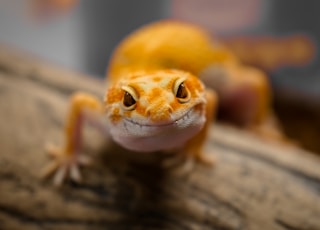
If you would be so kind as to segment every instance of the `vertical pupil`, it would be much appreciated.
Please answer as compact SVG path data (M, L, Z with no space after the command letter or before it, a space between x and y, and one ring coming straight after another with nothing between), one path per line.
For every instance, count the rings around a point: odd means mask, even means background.
M185 87L184 83L182 83L178 86L180 87L178 88L176 96L179 98L186 98L187 96L187 91Z
M128 107L134 105L136 102L132 96L132 95L127 92L125 92L124 97L124 99L123 104Z

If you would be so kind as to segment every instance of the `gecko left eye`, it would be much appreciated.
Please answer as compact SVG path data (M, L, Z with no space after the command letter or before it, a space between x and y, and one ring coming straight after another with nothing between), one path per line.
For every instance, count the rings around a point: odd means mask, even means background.
M181 98L183 99L187 98L188 94L187 90L184 84L185 83L181 83L178 88L176 95L177 98Z
M181 103L185 103L189 101L190 99L190 94L187 88L184 83L185 82L181 82L177 81L174 87L174 92L176 97L179 101Z

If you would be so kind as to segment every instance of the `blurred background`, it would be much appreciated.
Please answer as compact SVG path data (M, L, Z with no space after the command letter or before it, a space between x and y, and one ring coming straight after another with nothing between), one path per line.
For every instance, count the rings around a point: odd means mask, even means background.
M8 45L20 48L45 59L63 66L100 77L104 76L110 56L114 48L121 40L125 36L140 26L149 22L164 18L173 18L196 23L206 28L223 43L235 52L244 63L257 66L267 72L270 77L275 93L275 109L286 131L289 135L302 141L303 145L309 149L320 152L320 144L318 140L320 133L320 67L318 51L318 41L320 41L320 15L318 11L320 7L320 1L316 0L303 1L299 0L155 0L137 0L133 1L121 0L96 0L92 1L78 0L0 0L0 39L1 45Z

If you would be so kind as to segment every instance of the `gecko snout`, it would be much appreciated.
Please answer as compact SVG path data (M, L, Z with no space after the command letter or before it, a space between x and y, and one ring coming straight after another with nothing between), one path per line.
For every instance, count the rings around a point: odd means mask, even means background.
M159 122L163 121L165 122L170 120L173 110L171 106L167 104L163 105L154 106L147 108L146 113L147 117L151 119L151 120L155 122Z

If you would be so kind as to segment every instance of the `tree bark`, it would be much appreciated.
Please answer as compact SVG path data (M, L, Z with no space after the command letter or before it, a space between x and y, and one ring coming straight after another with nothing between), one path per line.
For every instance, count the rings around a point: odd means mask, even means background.
M261 139L247 132L222 124L212 124L206 151L216 157L216 163L214 167L197 164L190 173L178 174L164 168L160 162L167 157L159 153L150 154L129 152L104 139L99 133L90 127L86 127L84 151L95 160L91 166L82 169L83 183L79 184L67 182L59 189L55 188L49 180L39 179L41 169L50 162L43 147L49 142L59 145L63 144L63 127L68 105L68 96L73 92L79 90L95 94L102 98L105 86L97 79L52 65L22 52L7 48L1 46L0 51L0 217L0 229L196 229L277 229L281 230L300 229L320 229L320 157L295 147L282 145Z

